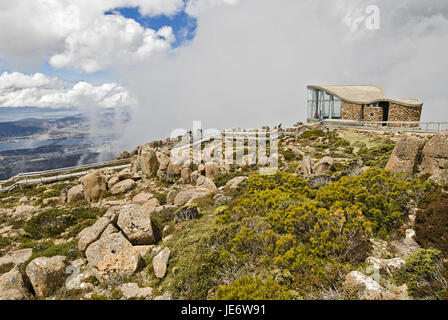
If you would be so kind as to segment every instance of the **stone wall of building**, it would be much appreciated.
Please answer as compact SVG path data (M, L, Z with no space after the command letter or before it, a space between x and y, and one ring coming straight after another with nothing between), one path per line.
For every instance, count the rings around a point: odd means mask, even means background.
M377 107L365 106L364 111L364 120L367 121L378 122L383 121L383 110L381 107Z
M422 107L411 107L390 103L388 121L420 121L422 111ZM399 125L390 124L389 127L401 127L400 123ZM416 127L419 125L403 125L403 127Z
M341 119L344 120L361 120L362 116L361 112L362 108L361 105L351 103L344 101L342 101L341 110Z

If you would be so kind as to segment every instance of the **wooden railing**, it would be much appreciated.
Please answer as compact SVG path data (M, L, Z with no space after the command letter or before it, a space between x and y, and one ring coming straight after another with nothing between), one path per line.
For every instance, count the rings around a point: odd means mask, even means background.
M130 159L124 159L120 160L115 160L92 164L76 166L44 171L36 172L21 173L7 180L0 181L0 193L9 192L19 186L24 185L55 182L83 176L87 174L89 169L108 167L113 170L121 170L130 166Z

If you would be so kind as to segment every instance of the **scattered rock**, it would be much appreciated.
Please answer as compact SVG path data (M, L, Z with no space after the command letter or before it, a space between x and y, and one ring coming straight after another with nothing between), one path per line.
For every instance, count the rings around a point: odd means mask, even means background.
M175 198L174 203L175 205L180 207L193 200L210 195L210 190L205 188L198 188L196 189L192 189L178 193Z
M183 168L181 171L181 175L182 183L187 184L191 183L191 179L192 171L190 168Z
M303 161L300 168L305 178L307 178L311 176L312 174L312 162L310 157L309 156L305 156L303 159Z
M423 140L415 137L405 136L400 139L397 142L390 158L386 166L386 170L390 170L397 174L402 174L408 177L410 177L416 172L419 156L423 148L424 142Z
M50 258L44 257L37 258L31 261L26 268L26 273L30 281L37 296L43 297L47 297L57 289L64 285L67 275L64 270L68 264L67 258L62 256L55 256Z
M330 172L334 164L334 159L328 156L326 156L320 160L313 168L313 173L317 175L318 175Z
M165 248L153 258L153 267L156 277L160 279L164 277L166 273L168 260L169 260L170 253L170 249L169 248Z
M100 273L94 273L95 276L100 278L100 281L113 277L116 278L129 277L137 271L140 265L140 254L135 250L130 242L120 233L114 233L112 234L100 239L89 246L86 251L86 256L90 267L94 268Z
M142 206L145 211L150 214L154 212L156 208L160 206L159 200L155 198L153 198L145 202Z
M141 288L135 283L125 283L120 286L120 289L123 295L127 300L138 299L147 299L151 297L153 289L148 287L146 288Z
M23 272L24 270L24 265L27 260L31 257L33 249L29 248L25 249L23 249L10 252L0 258L0 274L3 273L10 271L11 269L16 268L21 271Z
M98 240L103 232L107 227L110 223L110 219L106 217L101 217L91 226L84 229L78 234L77 238L79 239L78 242L78 249L82 252L84 252L90 244Z
M119 216L117 224L126 235L132 244L147 245L153 244L155 240L151 222L150 215L142 206L136 205L130 204L132 205L126 205L120 208L119 212Z
M159 167L159 162L155 151L151 145L152 144L147 144L143 146L142 147L139 152L139 163L141 170L146 177L150 178L156 175Z
M152 198L154 197L154 195L150 193L147 193L143 192L138 194L132 199L132 202L133 204L142 205L148 201Z
M114 233L118 233L119 231L113 224L109 224L103 232L102 231L101 238L102 238Z
M43 199L42 204L43 206L47 206L51 204L58 204L60 202L60 198L58 197L53 197L49 198Z
M353 271L348 274L345 279L344 286L344 292L348 299L357 300L396 300L396 296L394 294L383 287L371 278L364 274L358 271Z
M220 171L219 165L217 163L209 162L211 163L206 163L204 167L205 167L205 176L208 178L212 179L219 175Z
M15 268L0 276L0 300L27 300L32 299L32 296L26 287L21 274L18 269Z
M427 142L422 152L423 156L421 166L421 174L423 175L427 174L431 175L431 179L440 182L448 182L448 130L437 134Z
M120 182L120 178L116 176L113 177L108 180L108 188L110 189L118 183Z
M217 190L217 188L213 181L209 178L203 177L205 176L201 176L197 179L196 186L198 188L203 188L208 189L210 193L215 193Z
M172 205L174 204L176 196L177 196L178 192L175 190L170 190L167 195L166 202L167 204Z
M130 191L136 187L136 185L135 181L131 179L126 179L128 180L124 180L114 185L110 191L113 195L116 195L128 192L129 191Z
M17 207L16 207L13 214L14 219L19 220L25 221L30 219L33 215L33 214L36 210L36 208L32 206L26 205L22 205Z
M385 259L381 259L373 257L369 257L366 261L368 264L373 266L375 270L379 271L380 274L387 274L388 276L392 276L394 271L398 270L399 269L405 264L405 260L401 259L402 258Z
M235 178L234 178L230 180L226 183L226 188L232 189L236 189L239 185L248 179L248 177L246 176L240 176Z

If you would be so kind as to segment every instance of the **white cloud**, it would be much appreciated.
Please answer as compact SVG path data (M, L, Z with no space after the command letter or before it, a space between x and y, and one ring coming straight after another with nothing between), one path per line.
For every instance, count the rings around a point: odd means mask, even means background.
M16 66L24 67L36 67L53 57L53 62L56 67L75 68L87 71L107 68L111 66L109 62L103 62L104 57L110 56L109 61L115 59L117 63L135 62L135 58L146 54L150 55L161 48L169 48L172 39L164 38L155 30L145 29L131 19L127 19L120 16L105 16L104 12L119 7L138 6L142 14L147 16L172 15L183 9L185 3L181 0L32 0L18 0L13 2L7 1L0 1L0 58L4 59ZM98 55L100 45L106 45L105 51ZM84 63L75 63L76 59L84 60ZM164 28L165 36L172 36Z
M389 95L395 98L420 97L424 102L423 120L439 120L448 118L448 111L445 104L448 45L448 2L444 0L423 1L419 0L392 1L388 0L373 0L367 4L377 4L381 11L381 30L362 32L362 36L355 36L344 20L350 8L359 8L362 13L367 5L364 0L349 0L333 1L323 0L303 1L281 0L241 0L239 5L231 7L218 7L203 12L199 17L197 35L188 46L178 48L174 55L167 58L155 58L120 75L132 95L139 103L124 138L132 145L166 137L174 128L191 128L192 120L202 120L204 128L257 127L268 124L289 124L306 119L306 84L365 84L374 83L383 87Z
M236 5L240 3L240 0L188 0L187 4L186 5L185 12L191 16L198 17L202 14L207 10L214 7L222 5Z
M89 29L81 30L74 32L67 37L65 41L66 45L64 52L53 56L50 60L50 64L57 68L73 68L87 73L91 73L109 69L117 64L134 64L150 57L155 53L160 52L165 52L170 49L170 43L175 40L171 27L167 27L163 28L157 32L153 30L144 28L132 19L127 19L118 15L106 15L97 19Z
M79 82L73 85L55 77L51 78L39 73L28 75L16 72L12 73L5 72L0 75L0 106L5 107L35 106L38 107L52 107L56 108L63 107L93 108L126 107L133 105L134 101L130 97L126 89L114 83L108 83L96 86L86 82Z

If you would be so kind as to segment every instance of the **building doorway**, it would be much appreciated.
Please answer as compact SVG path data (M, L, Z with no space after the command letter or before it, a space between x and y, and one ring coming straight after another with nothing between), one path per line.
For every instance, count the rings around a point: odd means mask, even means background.
M387 122L389 118L389 107L390 103L388 102L379 102L379 106L382 108L383 116L382 120L383 122ZM387 126L387 124L383 124L383 126Z

